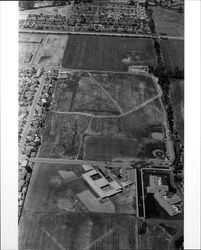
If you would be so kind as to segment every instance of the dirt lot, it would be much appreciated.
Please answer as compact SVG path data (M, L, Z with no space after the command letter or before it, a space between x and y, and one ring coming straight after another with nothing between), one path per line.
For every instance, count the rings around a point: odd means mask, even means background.
M114 37L96 36L92 36L70 35L64 54L62 65L65 68L85 69L98 70L105 70L128 71L128 66L135 65L154 65L156 61L156 58L152 40L143 38L132 38Z
M172 80L170 85L171 97L173 109L175 122L176 130L177 131L182 142L183 144L184 142L184 80Z
M159 7L152 7L153 13L153 18L155 23L156 31L159 34L164 34L176 36L184 36L184 13L179 13L176 11L163 8Z
M169 70L174 70L175 67L179 67L180 69L184 69L184 41L174 40L162 40L160 41L161 45L162 54L166 69Z
M88 117L76 115L61 115L49 113L46 118L45 130L43 136L42 141L42 145L39 156L44 157L53 157L58 158L73 157L73 158L77 156L79 150L79 146L82 140L82 136L88 127L90 119Z

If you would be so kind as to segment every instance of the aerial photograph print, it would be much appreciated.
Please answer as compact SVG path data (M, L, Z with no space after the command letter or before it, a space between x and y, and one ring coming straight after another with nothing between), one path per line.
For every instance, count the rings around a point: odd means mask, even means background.
M62 1L19 1L18 8L18 46L19 50L18 85L18 214L18 250L184 250L184 12L185 8L184 0L64 0Z

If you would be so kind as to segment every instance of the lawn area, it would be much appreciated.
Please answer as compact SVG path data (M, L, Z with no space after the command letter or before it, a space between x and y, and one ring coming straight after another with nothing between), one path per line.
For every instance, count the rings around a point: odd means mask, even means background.
M179 67L179 69L184 70L184 41L176 40L162 40L160 41L161 45L162 57L163 57L164 63L167 70L174 70L175 67Z
M182 142L184 145L184 80L178 80L174 79L176 80L172 80L170 85L171 97L173 110L174 114L174 118L175 122L176 130L177 131Z
M165 8L160 7L156 6L158 7L152 7L153 13L153 18L155 23L156 31L159 34L165 34L173 36L184 36L184 13L178 13L178 12L174 10L170 10Z
M152 40L144 38L126 38L120 37L98 36L76 35L70 35L64 54L62 66L65 68L84 69L98 70L117 71L128 71L128 67L132 65L154 65L156 62L156 58Z

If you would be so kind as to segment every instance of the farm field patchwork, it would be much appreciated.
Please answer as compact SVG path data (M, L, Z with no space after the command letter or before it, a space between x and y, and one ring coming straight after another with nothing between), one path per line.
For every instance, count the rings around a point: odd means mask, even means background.
M184 36L184 14L182 13L178 13L177 11L159 7L158 6L156 7L152 7L153 13L152 15L155 23L156 31L157 34L166 34L172 36Z
M176 68L174 67L179 67L179 69L184 70L184 41L176 40L162 40L160 41L161 47L162 55L166 69L168 70L172 70L172 71Z
M156 62L156 57L153 45L153 41L151 39L141 38L131 38L98 36L76 35L70 35L64 54L62 65L64 68L96 70L119 71L128 71L129 66L136 65L144 65L142 66L154 65Z
M178 133L183 144L184 142L184 80L180 80L176 79L174 80L172 79L170 86L171 97L174 115L175 124L175 128Z

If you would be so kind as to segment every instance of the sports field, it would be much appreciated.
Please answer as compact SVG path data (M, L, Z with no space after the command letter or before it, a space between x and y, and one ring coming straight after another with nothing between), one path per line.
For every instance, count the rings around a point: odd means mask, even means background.
M128 67L132 65L154 65L156 61L156 58L152 40L144 38L132 38L114 37L104 36L70 35L64 54L62 65L65 68L97 70L120 71L128 71Z
M162 57L163 57L164 63L167 70L174 70L175 67L179 67L179 69L184 70L184 41L176 40L162 40L160 41L161 45Z
M158 7L152 7L153 13L152 15L154 20L156 29L156 33L161 34L163 34L175 36L184 36L184 13L178 13L178 11L168 9L157 6Z

